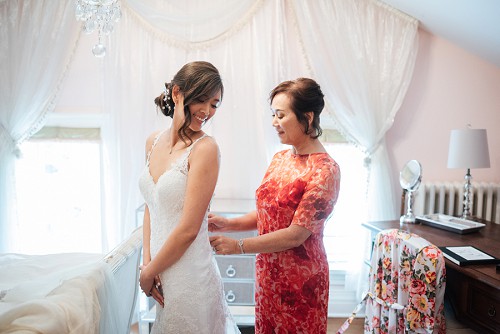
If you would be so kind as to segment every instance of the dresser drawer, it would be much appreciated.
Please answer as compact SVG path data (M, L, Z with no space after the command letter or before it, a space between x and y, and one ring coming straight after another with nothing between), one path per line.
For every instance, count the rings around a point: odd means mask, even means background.
M226 300L229 305L254 305L254 281L224 281L224 291Z
M500 328L500 289L491 287L487 288L483 284L476 282L471 282L468 293L469 298L468 309L468 313L471 317L475 321L490 329L494 332Z
M255 256L235 255L232 256L216 256L216 259L222 278L241 279L255 279Z

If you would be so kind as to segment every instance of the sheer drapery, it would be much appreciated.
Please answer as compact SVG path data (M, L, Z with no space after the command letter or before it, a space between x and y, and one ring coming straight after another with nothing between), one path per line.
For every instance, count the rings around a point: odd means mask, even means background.
M188 61L205 60L212 62L220 71L225 87L223 101L215 116L206 127L206 131L217 139L221 152L221 167L219 180L215 194L215 198L252 199L271 157L279 145L278 139L272 129L268 95L271 89L282 80L307 75L302 55L291 51L299 48L294 41L287 41L287 14L282 1L246 2L246 10L242 11L240 2L210 1L210 10L204 5L198 9L193 5L189 16L177 16L178 12L161 11L161 7L144 9L145 4L153 5L159 2L122 1L123 15L110 41L108 54L105 59L105 110L111 115L109 132L103 130L103 141L111 144L108 151L115 152L110 161L113 167L107 181L119 184L120 210L114 211L121 217L122 236L135 224L133 212L143 201L138 190L137 181L145 160L145 139L152 131L166 128L171 121L155 110L153 100L164 90L164 83L171 80L176 72ZM205 39L198 44L183 40L175 32L193 23L191 15L205 22L216 22L216 30L205 32ZM246 19L235 21L232 26L219 19L221 12L235 13L239 10ZM148 20L149 15L160 15L165 26L158 27ZM161 1L163 7L174 1ZM221 34L232 38L215 38ZM133 10L141 5L141 13Z
M5 1L0 3L0 71L0 138L0 252L8 250L10 242L10 233L15 221L13 208L15 204L13 168L17 150L16 146L35 132L43 125L45 115L53 110L60 85L65 74L76 46L80 30L74 17L74 7L70 1L52 1L32 0L30 1Z
M311 70L321 83L330 107L327 111L337 126L346 137L362 149L367 155L366 161L370 170L369 198L369 219L391 219L396 215L395 201L392 197L391 174L390 166L385 146L385 133L391 127L396 113L400 107L410 82L417 53L418 21L387 6L373 0L359 1L321 1L312 6L306 6L304 1L294 0L294 11L297 16L301 35ZM329 20L318 20L324 13L328 13ZM319 34L320 30L328 33Z
M321 82L329 107L327 113L347 139L364 151L366 155L365 162L368 169L367 200L367 220L379 220L397 218L396 200L392 186L392 172L385 142L385 133L392 126L394 118L402 103L412 76L417 51L418 35L418 21L375 0L355 1L320 1L309 7L303 1L295 0L293 4L306 54L313 76ZM366 285L366 268L363 263L364 252L359 252L358 267L348 272L349 281L359 281L358 295ZM355 231L366 234L359 246L370 245L368 233L359 227L361 222L351 222ZM318 20L324 13L328 13L328 20Z
M145 26L149 26L157 38L177 48L189 50L198 49L202 47L210 47L233 36L238 30L246 26L263 4L264 0L242 0L230 2L223 0L213 0L208 2L203 0L193 0L181 2L177 1L151 0L127 0L125 8L129 9L128 14L134 16Z

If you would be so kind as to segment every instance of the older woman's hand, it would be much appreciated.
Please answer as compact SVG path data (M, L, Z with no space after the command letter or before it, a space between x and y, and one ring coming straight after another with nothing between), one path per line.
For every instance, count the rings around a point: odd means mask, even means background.
M208 216L208 228L210 232L222 232L226 231L226 228L228 224L228 218L209 213Z
M209 239L212 247L216 254L221 255L239 254L240 252L237 240L233 239L223 236L211 236Z

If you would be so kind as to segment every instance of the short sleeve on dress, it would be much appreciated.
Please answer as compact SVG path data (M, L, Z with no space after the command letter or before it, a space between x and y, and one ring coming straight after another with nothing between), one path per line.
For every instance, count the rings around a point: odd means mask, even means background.
M340 185L340 170L338 165L331 159L321 159L316 166L306 187L300 203L295 212L292 223L306 228L315 234L322 233L325 222L332 212L338 197Z

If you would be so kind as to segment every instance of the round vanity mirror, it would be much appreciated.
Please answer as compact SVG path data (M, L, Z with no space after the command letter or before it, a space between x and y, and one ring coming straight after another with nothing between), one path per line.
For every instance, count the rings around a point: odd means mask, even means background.
M422 169L420 163L416 160L410 160L404 166L400 173L400 184L402 188L408 191L413 191L417 190L420 184L422 175Z
M412 209L413 201L413 192L417 190L421 182L422 176L422 168L420 163L416 160L410 160L404 166L400 173L400 184L402 188L406 191L407 209L406 213L400 217L400 223L415 223L415 216Z

